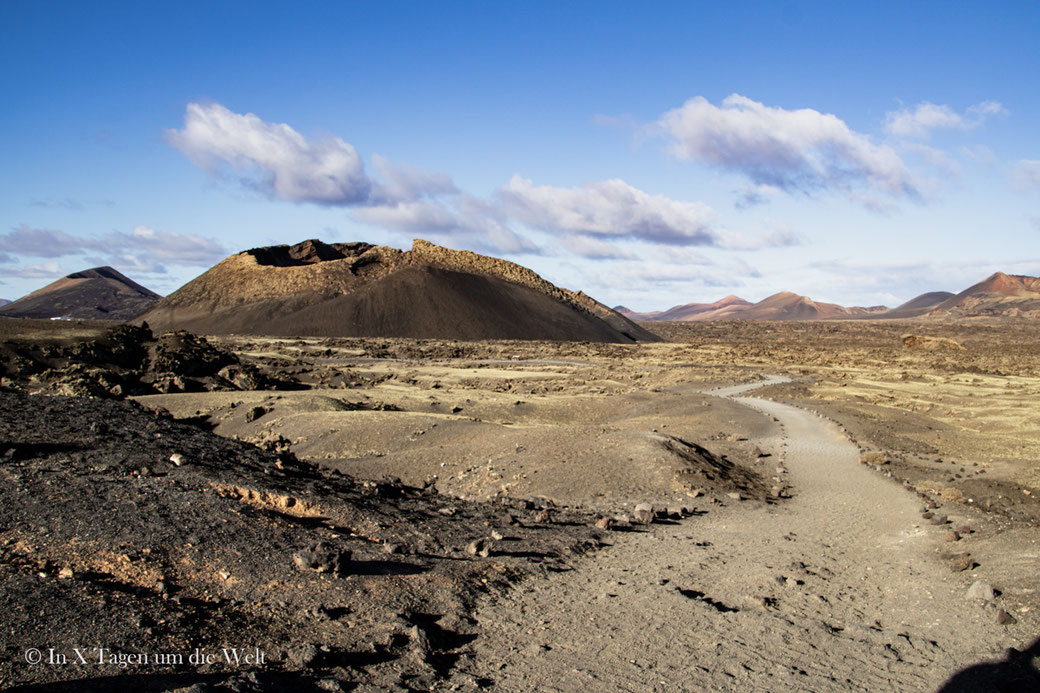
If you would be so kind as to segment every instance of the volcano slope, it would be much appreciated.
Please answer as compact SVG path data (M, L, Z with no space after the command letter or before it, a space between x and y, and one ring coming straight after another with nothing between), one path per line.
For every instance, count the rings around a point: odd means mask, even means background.
M522 266L466 251L455 251L416 239L410 252L362 243L327 244L312 239L296 245L252 249L229 257L139 316L157 329L183 329L202 334L238 333L285 336L364 336L463 339L518 339L616 342L653 341L659 338L582 293L558 288Z
M104 266L73 273L0 308L0 317L49 319L60 318L87 320L122 321L126 320L143 311L160 299L159 295L135 282L111 267Z

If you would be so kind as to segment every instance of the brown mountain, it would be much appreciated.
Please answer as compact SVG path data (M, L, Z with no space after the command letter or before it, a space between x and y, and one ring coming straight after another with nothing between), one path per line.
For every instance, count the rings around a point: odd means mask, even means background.
M873 317L888 319L901 319L917 317L926 314L948 299L954 296L951 292L937 291L923 294L883 313Z
M808 297L785 291L773 295L757 303L752 303L731 294L713 303L705 304L693 303L676 306L666 311L640 314L629 311L626 315L632 319L648 321L703 321L726 320L810 320L844 318L873 315L883 311L885 307L859 308L848 308L835 304L814 301Z
M113 268L104 266L71 274L0 308L0 317L38 318L60 318L121 321L130 319L156 302L161 296L131 280Z
M520 265L466 251L455 251L416 239L410 252L364 243L326 244L315 239L295 245L256 248L232 255L138 316L156 329L184 329L203 334L242 333L278 336L381 336L472 340L487 339L516 339L613 342L658 341L656 336L582 293L558 288Z
M928 312L928 316L941 317L1023 317L1040 318L1040 277L1013 275L997 272L984 280L941 302Z

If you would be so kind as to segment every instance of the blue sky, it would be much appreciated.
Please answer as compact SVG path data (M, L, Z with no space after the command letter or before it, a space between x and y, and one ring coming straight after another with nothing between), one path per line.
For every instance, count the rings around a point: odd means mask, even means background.
M850 305L896 304L928 290L960 290L995 271L1040 275L1040 4L1022 3L473 3L95 3L4 0L0 6L0 296L13 299L76 270L107 263L160 293L169 293L227 255L246 248L313 238L407 246L417 237L515 260L562 286L583 290L606 303L648 310L735 294L754 301L783 289Z

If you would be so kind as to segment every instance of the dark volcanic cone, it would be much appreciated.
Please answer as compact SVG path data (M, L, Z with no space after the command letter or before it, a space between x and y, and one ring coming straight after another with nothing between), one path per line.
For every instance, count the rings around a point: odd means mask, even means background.
M73 273L0 308L0 316L26 318L58 318L123 321L129 319L146 309L162 297L158 294L138 284L111 267L104 266Z
M364 243L325 244L313 239L296 245L258 248L233 255L138 316L158 330L183 329L205 334L241 333L276 336L378 336L472 340L512 339L614 342L655 341L659 338L582 293L558 288L521 265L465 251L455 251L416 239L410 252Z

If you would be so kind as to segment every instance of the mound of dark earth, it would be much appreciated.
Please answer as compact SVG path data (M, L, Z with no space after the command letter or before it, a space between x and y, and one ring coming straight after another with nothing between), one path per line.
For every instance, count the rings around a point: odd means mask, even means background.
M33 328L33 321L17 321L16 325L28 329L8 331L0 345L0 389L24 392L118 398L147 394L223 390L294 389L295 383L265 375L253 364L241 362L232 352L211 345L205 339L184 331L171 332L155 337L147 325L123 325L96 331L93 337L64 338L58 330L51 334Z
M111 267L104 266L71 274L0 308L0 316L22 318L58 318L121 321L127 320L142 312L162 297L158 294L138 284Z
M469 340L502 339L611 342L658 341L656 336L588 296L556 287L520 265L466 251L455 251L416 239L410 252L364 243L325 244L314 239L292 246L278 246L253 249L231 256L158 303L140 317L161 330L183 329L202 334L238 333L275 336L402 337Z
M479 594L500 590L530 570L564 570L575 556L601 544L588 516L553 507L551 522L533 502L508 500L486 505L438 496L434 490L407 487L395 482L362 482L202 430L123 400L0 393L0 623L0 687L42 691L351 690L356 684L429 691L462 658L477 629L468 615ZM198 653L213 655L210 664L191 659ZM36 649L47 659L33 664Z

